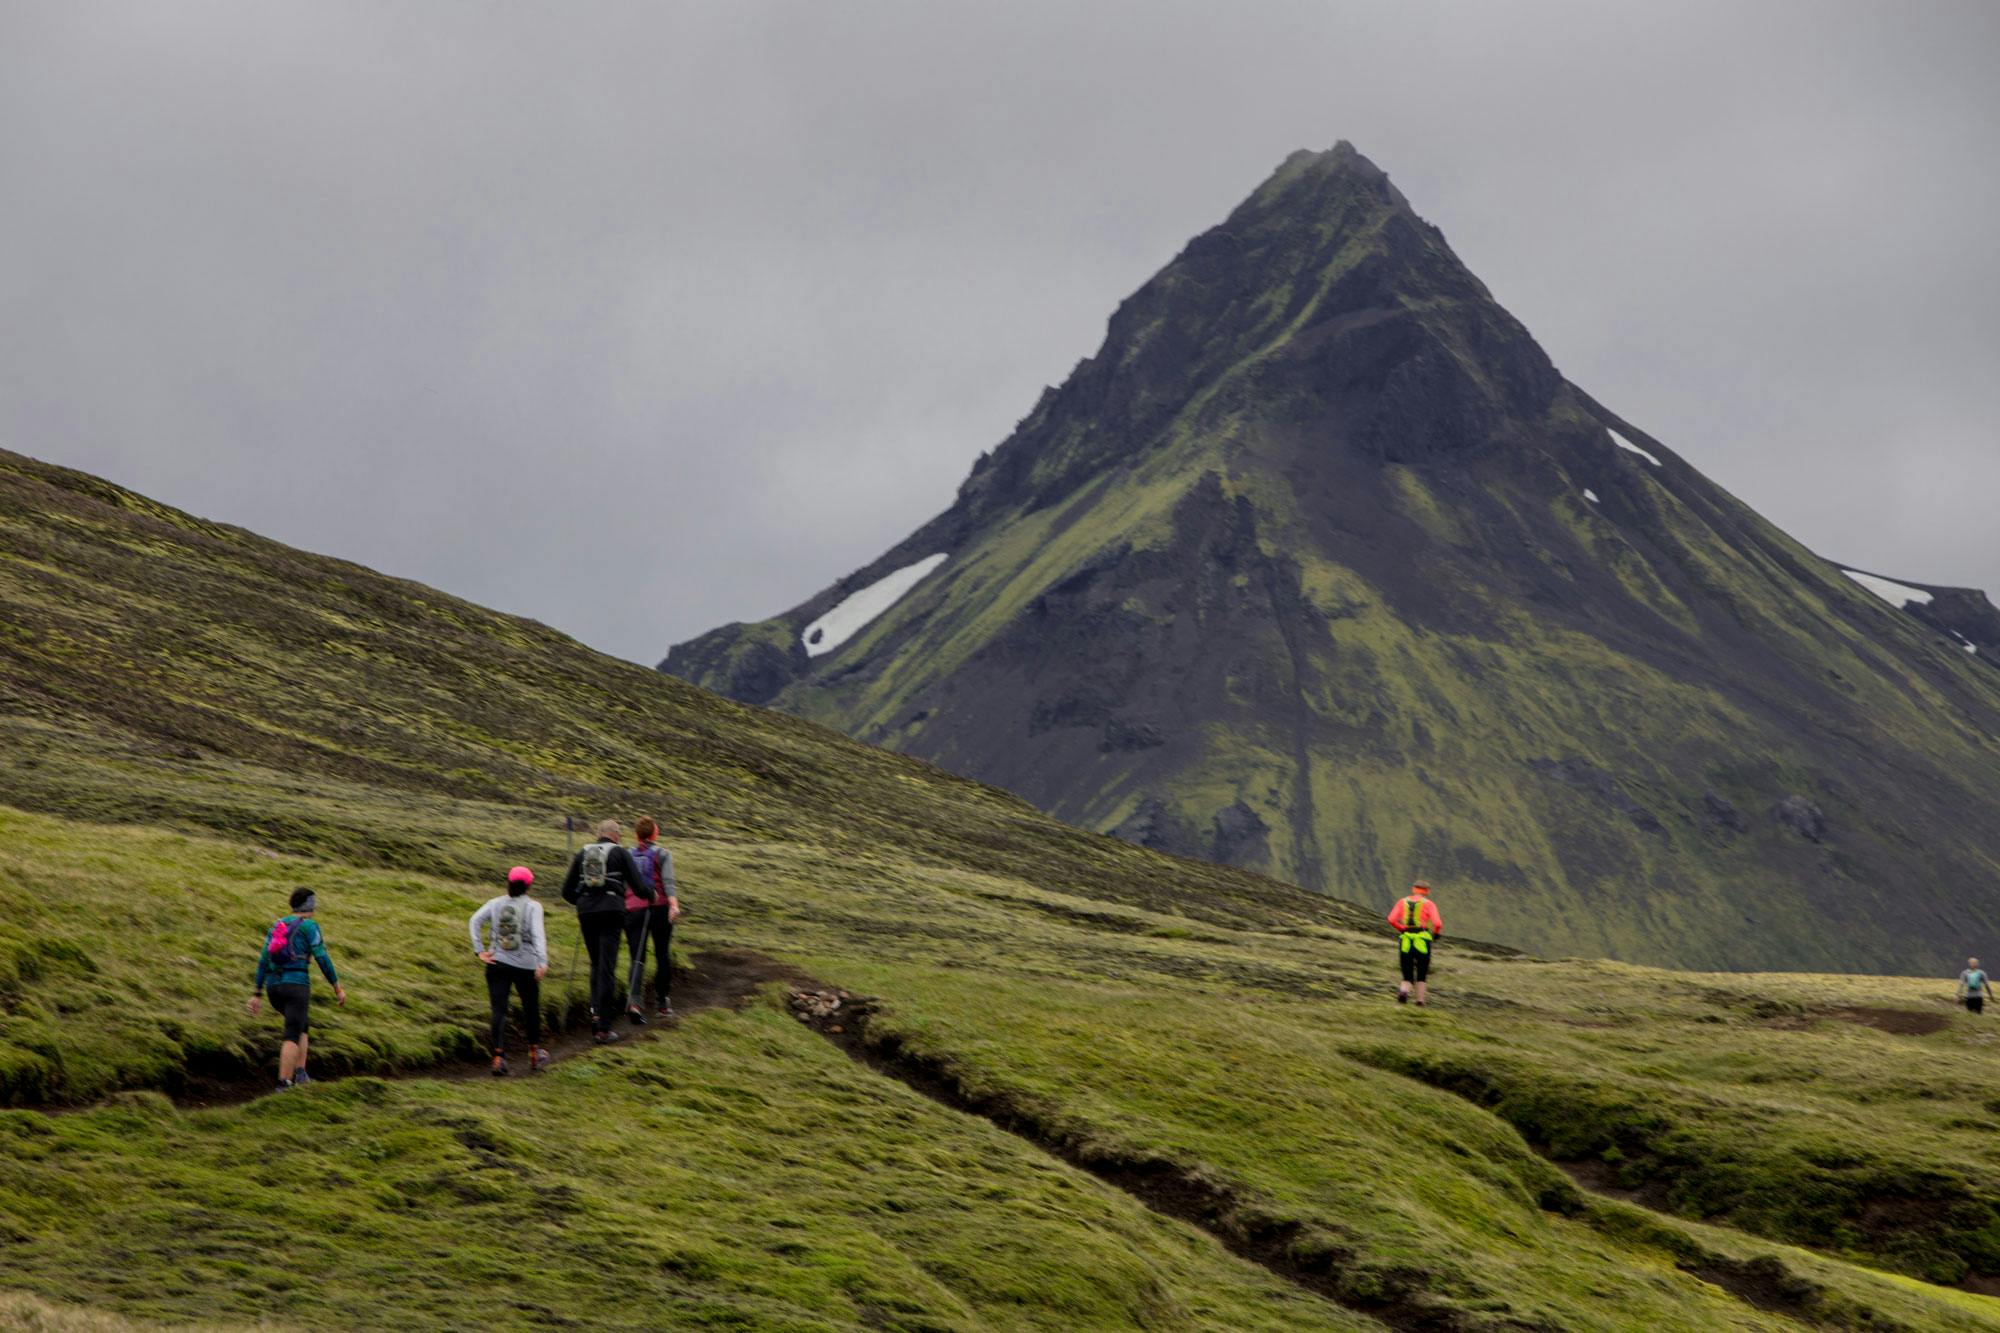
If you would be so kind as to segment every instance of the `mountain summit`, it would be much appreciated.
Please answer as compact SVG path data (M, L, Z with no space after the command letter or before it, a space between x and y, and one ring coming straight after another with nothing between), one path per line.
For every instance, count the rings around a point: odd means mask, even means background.
M1219 226L1199 236L1113 314L1104 344L976 465L951 507L885 555L781 617L721 628L673 649L661 669L749 702L771 704L1013 790L1060 817L1164 850L1231 863L1372 903L1422 874L1440 883L1454 926L1536 949L1715 967L1937 970L2000 926L2000 687L1994 610L1979 593L1914 586L1842 569L1808 551L1566 379L1376 166L1344 142L1326 153L1295 153Z

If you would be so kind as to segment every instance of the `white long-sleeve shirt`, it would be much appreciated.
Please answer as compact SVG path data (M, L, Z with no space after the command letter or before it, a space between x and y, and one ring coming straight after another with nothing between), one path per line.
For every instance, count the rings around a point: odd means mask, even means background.
M519 896L504 895L491 899L473 914L469 921L470 938L475 952L491 951L496 961L530 970L548 966L548 957L542 905L524 893ZM520 911L521 947L510 950L501 948L499 942L502 913L510 909ZM491 945L486 942L483 932L491 933Z

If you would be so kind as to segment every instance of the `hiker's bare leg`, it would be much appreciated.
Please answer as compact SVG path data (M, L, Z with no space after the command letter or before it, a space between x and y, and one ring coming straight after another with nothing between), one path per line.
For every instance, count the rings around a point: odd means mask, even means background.
M1419 1005L1425 1005L1427 1001L1427 992L1428 988L1427 981L1417 981L1415 985L1415 1002Z
M309 1033L302 1033L297 1044L298 1049L297 1068L302 1071L307 1064L309 1048Z
M286 1041L281 1045L280 1064L280 1082L286 1082L292 1079L300 1062L301 1052L301 1042Z

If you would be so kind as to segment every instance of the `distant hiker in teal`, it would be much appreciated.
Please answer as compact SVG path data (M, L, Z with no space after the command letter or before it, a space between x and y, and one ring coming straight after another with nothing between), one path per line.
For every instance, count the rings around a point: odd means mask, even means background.
M617 820L604 820L599 827L599 839L579 849L571 861L561 891L563 899L576 907L578 924L591 964L591 1015L594 1040L600 1044L617 1041L620 1035L611 1029L623 996L617 965L624 924L627 888L648 901L655 892L619 839L622 830Z
M1976 958L1968 958L1968 966L1959 979L1958 997L1972 1014L1982 1014L1985 996L1991 985Z
M254 993L248 1008L252 1016L259 1014L266 993L284 1018L284 1037L280 1055L278 1089L283 1090L310 1082L306 1067L309 1047L310 967L315 962L333 988L337 1004L344 1005L347 997L334 969L315 919L316 896L303 886L290 894L291 913L277 921L267 932L254 979Z
M1399 1003L1409 1003L1413 987L1417 1006L1427 1006L1427 981L1433 941L1442 934L1441 914L1429 898L1430 887L1425 881L1418 881L1407 896L1400 900L1389 912L1387 921L1398 932L1400 965L1402 979L1396 996Z
M655 959L655 988L658 998L657 1019L674 1017L670 997L671 975L670 950L674 924L681 914L671 852L653 842L659 832L656 820L642 816L635 824L636 846L630 852L652 894L645 896L628 889L626 899L625 934L631 960L628 979L627 1014L633 1023L644 1025L644 972L649 939Z
M529 1073L538 1073L549 1064L550 1053L541 1046L540 982L549 971L543 908L528 895L534 878L528 867L516 866L509 873L506 894L489 900L469 918L471 945L485 968L491 1010L490 1025L491 1073L497 1077L508 1073L504 1044L505 1024L511 994L520 993L529 1048Z

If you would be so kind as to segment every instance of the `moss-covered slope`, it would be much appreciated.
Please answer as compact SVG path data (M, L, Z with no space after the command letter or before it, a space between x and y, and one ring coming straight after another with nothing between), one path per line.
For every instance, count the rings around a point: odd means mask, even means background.
M1071 822L1364 901L1419 874L1458 889L1458 919L1475 932L1539 950L1730 968L1942 969L2000 928L2000 669L1966 650L1985 599L1959 591L1951 621L1902 613L1778 531L1646 434L1573 387L1375 168L1346 145L1290 159L1220 226L1199 238L1114 314L1104 345L975 468L952 508L872 565L775 621L725 628L672 651L662 668L743 699L766 702L1012 790ZM943 566L830 652L808 653L800 634L852 591L936 552Z
M547 630L168 510L94 479L0 454L0 1104L0 1324L120 1328L125 1320L304 1328L1205 1329L1990 1329L1994 1303L1950 1284L2000 1276L1990 1034L1922 981L1677 975L1448 946L1429 1013L1389 1002L1390 953L1371 920L1328 899L1081 832L943 771L599 657ZM845 1012L873 1065L855 1063L766 992L533 1079L489 1080L472 1057L484 996L463 920L511 861L557 872L569 812L665 815L690 911L681 935L698 993L714 950L761 951L782 971L871 998ZM242 1006L260 929L295 884L314 887L352 1002L315 1011L315 1086L237 1105L186 1106L270 1071L277 1029ZM553 911L552 1015L576 998L574 922ZM1579 1191L1545 1154L1643 1205Z

